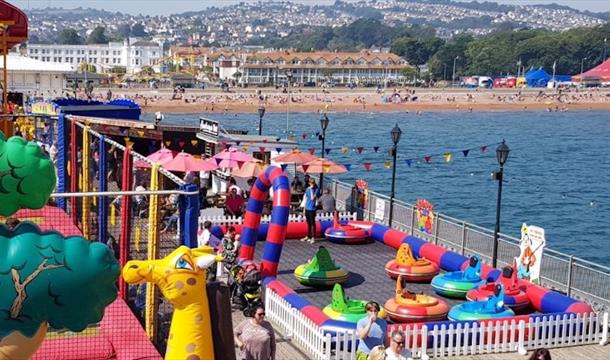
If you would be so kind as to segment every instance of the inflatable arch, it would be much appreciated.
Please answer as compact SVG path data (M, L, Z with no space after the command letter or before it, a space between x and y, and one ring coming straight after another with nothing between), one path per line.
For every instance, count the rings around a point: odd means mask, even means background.
M269 188L273 188L273 204L271 218L264 247L260 269L262 277L276 276L281 253L286 234L290 207L290 184L288 178L280 168L273 166L268 166L265 172L259 176L253 186L247 207L241 234L241 241L240 261L253 261L263 205L268 196Z

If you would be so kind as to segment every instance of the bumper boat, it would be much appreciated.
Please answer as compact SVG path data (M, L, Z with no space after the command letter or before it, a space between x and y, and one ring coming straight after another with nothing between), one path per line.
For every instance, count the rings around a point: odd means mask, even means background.
M480 278L481 262L480 258L476 256L472 256L468 267L463 271L455 271L437 275L432 280L431 285L436 293L443 296L455 298L465 298L467 292L484 284L486 282Z
M351 225L342 225L339 221L338 214L336 210L334 213L334 221L333 226L329 228L325 231L325 235L328 240L334 243L345 244L361 244L369 242L369 235L368 231L362 228Z
M318 250L312 259L308 263L299 265L294 272L295 277L298 282L305 285L316 286L322 286L338 284L347 281L349 272L335 265L328 251L324 246L320 246Z
M495 291L486 301L480 301L468 302L454 306L449 312L448 316L449 320L475 320L510 317L515 315L513 311L504 305L504 288L502 284L494 284Z
M439 273L440 269L436 264L424 258L416 259L412 253L412 251L407 243L403 243L397 251L395 259L388 262L385 266L386 273L393 279L395 279L399 276L402 276L404 280L415 282L426 282L430 280Z
M428 295L412 293L405 288L404 278L399 274L396 284L396 296L387 300L384 306L386 312L389 318L397 322L415 322L438 321L445 319L449 310L449 306L444 301Z
M496 284L502 284L504 289L504 301L506 306L518 313L523 311L529 307L530 301L526 293L525 288L518 285L517 274L514 267L506 266L508 267L503 268L502 274L496 282L490 282L475 289L468 291L466 295L466 298L471 301L483 301L493 296L496 290Z
M332 303L323 308L323 312L330 318L334 320L339 320L349 322L356 323L361 319L367 316L366 308L367 300L350 299L346 298L344 292L343 287L339 284L335 284L332 293Z

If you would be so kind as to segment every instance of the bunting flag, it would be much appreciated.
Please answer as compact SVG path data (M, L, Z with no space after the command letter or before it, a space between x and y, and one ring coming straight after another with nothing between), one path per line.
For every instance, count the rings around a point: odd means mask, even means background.
M364 147L357 147L356 149L359 154L361 154L364 149Z
M384 163L384 167L387 169L390 169L391 165L391 161L390 160L386 160Z
M196 146L197 146L197 143L199 143L199 140L191 140L191 145Z
M432 156L425 156L424 159L426 162L426 163L430 163L432 158Z
M244 152L248 152L249 151L249 147L248 145L244 145L242 148L242 149Z
M276 138L276 142L278 142L282 139L279 137L278 137Z
M345 154L346 153L349 151L349 148L345 146L341 148L341 153Z
M406 159L405 162L408 167L411 167L412 161L412 159Z
M200 155L194 155L192 156L196 159L200 159L203 157Z
M326 156L327 155L329 155L331 150L330 147L329 149L325 149Z
M179 141L178 143L180 148L182 149L184 147L185 143L185 141Z
M331 165L329 164L323 164L323 171L324 173L328 173L330 171L331 167Z
M486 145L480 147L481 152L485 152L486 151L488 146Z
M242 161L237 161L238 168L241 169L242 165L243 167L244 162Z
M463 152L464 157L467 157L469 153L470 150L466 149L468 150L462 150L462 154Z
M261 162L262 163L258 163L259 168L261 171L264 170L267 165L265 163Z
M294 135L290 135L289 137L288 135L288 140L292 141L296 141L296 137Z
M314 155L315 153L315 148L311 147L313 148L309 148L309 151L310 155Z
M370 171L372 168L372 163L366 162L368 163L363 163L364 167L364 168L366 171Z
M282 150L282 148L278 148L280 147L276 148L275 147L275 151L278 153L280 153Z
M446 162L450 162L452 158L452 154L448 152L446 152L446 154L445 152L443 156L445 161Z
M231 145L227 143L223 143L225 150L229 150L231 146Z
M288 165L286 164L282 164L280 165L282 170L282 171L286 171Z
M316 132L315 134L316 135L314 136L319 138L320 136L320 132Z
M309 167L309 165L302 165L303 171L304 172L306 173Z
M137 133L139 137L143 137L145 133L144 131L140 130L138 131L137 132Z
M374 146L374 148L373 146L374 152L378 152L378 151L380 147L378 146Z
M300 149L298 147L294 147L293 149L292 147L292 153L300 153Z
M218 167L221 161L222 163L222 159L215 158L215 160L217 164Z
M126 147L131 150L133 148L134 142L130 141L126 141Z
M307 139L307 133L303 133L302 135L302 139L305 139L303 140Z
M129 137L125 137L123 138L125 143L129 142L130 140L130 138Z
M351 166L353 165L349 164L343 164L343 165L349 173L350 170L351 172Z
M241 142L242 141L236 141L235 144L236 142L236 146L240 146Z

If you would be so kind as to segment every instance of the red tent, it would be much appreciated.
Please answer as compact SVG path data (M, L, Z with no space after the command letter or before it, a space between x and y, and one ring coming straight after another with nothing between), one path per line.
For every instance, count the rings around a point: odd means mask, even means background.
M597 66L581 74L574 76L573 79L579 81L583 78L590 77L595 77L600 78L602 82L606 82L610 81L610 59Z

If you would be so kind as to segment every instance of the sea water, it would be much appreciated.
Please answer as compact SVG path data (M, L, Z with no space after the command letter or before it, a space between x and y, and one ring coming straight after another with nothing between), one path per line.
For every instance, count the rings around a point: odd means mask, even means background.
M519 238L522 222L545 228L548 247L605 265L610 266L610 148L608 144L610 133L610 112L475 112L430 112L421 114L401 112L397 113L328 113L330 121L326 133L326 148L331 151L325 156L341 164L351 164L351 172L331 176L351 184L357 179L367 180L371 190L389 195L392 171L386 167L392 159L389 150L392 145L390 131L397 123L403 132L399 142L396 176L396 198L413 204L418 199L426 199L433 204L436 211L492 230L495 223L498 183L489 175L499 168L494 150L503 139L510 148L510 154L504 168L501 214L501 232ZM263 134L285 138L287 134L295 137L303 152L315 147L316 155L320 155L321 143L317 135L321 132L318 113L266 113L263 119ZM226 127L248 130L250 134L257 134L258 113L224 114L165 114L165 123L197 125L200 115L216 120ZM143 118L151 121L154 114L146 114ZM371 163L371 169L367 172L363 163ZM341 152L342 147L349 149L346 153ZM468 149L468 157L461 152Z

